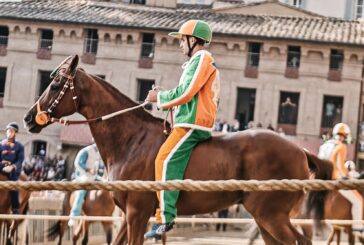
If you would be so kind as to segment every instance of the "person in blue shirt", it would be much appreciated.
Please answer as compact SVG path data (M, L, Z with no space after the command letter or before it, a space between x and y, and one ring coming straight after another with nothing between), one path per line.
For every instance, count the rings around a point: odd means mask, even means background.
M75 181L83 182L87 181L102 180L102 176L104 173L104 164L102 160L98 150L96 144L92 144L80 150L77 155L74 162L75 170ZM76 192L76 196L70 214L71 218L68 223L69 226L73 226L76 222L72 217L81 215L81 211L84 200L87 193L87 190L80 190Z
M17 181L19 178L22 169L22 165L24 160L24 146L19 142L15 140L17 134L19 130L19 126L16 122L12 122L7 125L6 130L6 139L1 140L0 149L0 173L5 175L12 181ZM10 194L12 206L12 210L13 214L18 214L19 210L19 191L10 191Z

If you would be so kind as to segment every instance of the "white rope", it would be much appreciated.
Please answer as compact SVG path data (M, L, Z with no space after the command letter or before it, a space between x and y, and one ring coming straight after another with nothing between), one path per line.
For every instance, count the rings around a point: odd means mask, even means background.
M239 224L250 224L255 223L254 219L230 218L186 218L180 217L175 219L176 223L216 223ZM57 215L18 215L4 214L0 214L0 219L16 219L39 220L69 220L71 216ZM74 216L73 219L77 220L100 221L120 221L124 220L124 217L114 216ZM323 220L322 222L327 224L344 225L360 224L364 224L364 220ZM309 224L309 225L313 224L313 220L309 219L291 219L292 224L302 224L300 225ZM155 222L155 218L151 218L148 222Z
M133 110L137 109L146 105L151 102L146 101L145 102L139 105L125 109L109 114L101 117L102 120L106 120L119 115L127 112Z

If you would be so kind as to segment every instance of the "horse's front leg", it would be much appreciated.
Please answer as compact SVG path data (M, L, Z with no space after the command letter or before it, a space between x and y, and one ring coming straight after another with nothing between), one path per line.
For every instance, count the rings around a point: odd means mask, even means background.
M149 219L155 209L156 199L154 193L135 193L135 192L128 196L128 200L126 212L127 225L128 239L128 245L142 245L144 241L144 234L146 230Z

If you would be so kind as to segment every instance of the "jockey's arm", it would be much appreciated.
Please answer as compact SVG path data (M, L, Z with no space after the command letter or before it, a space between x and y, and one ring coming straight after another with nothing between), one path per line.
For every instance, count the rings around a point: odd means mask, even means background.
M164 109L169 108L183 104L187 103L192 100L193 96L197 94L199 91L205 84L216 69L211 65L212 61L211 57L202 54L198 57L195 57L188 65L185 69L186 69L183 79L180 83L175 89L163 91L159 91L157 95L157 106Z
M24 146L20 144L19 145L19 150L18 148L17 158L15 162L14 161L13 165L15 168L14 172L15 171L20 173L21 169L22 169L22 165L24 161Z

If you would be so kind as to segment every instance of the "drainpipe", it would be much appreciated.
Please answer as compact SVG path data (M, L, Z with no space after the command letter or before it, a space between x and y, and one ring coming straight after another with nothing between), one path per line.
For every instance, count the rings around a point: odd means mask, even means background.
M362 171L361 167L359 164L358 154L359 144L359 139L361 131L361 126L362 106L363 89L364 77L364 59L362 62L362 76L360 84L359 101L359 105L357 123L357 127L356 140L354 156L354 161L358 163L358 170L361 171Z

